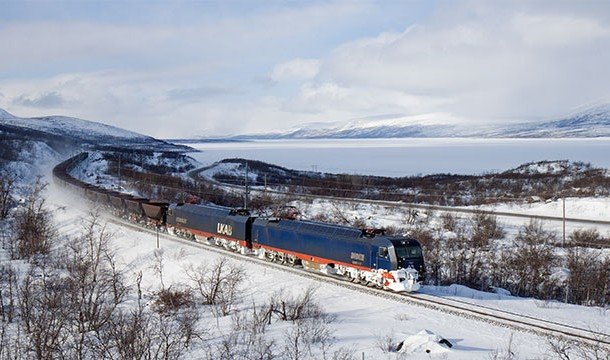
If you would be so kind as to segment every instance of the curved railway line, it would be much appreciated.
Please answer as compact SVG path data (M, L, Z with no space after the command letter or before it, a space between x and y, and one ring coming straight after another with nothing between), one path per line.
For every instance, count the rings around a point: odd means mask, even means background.
M242 255L229 250L211 245L207 245L186 239L163 232L159 232L132 222L108 214L107 217L109 221L119 225L158 236L171 241L221 254L228 257L276 269L285 272L346 288L359 292L395 301L424 307L438 311L513 329L519 331L532 333L543 336L558 337L578 342L590 347L602 347L610 353L610 334L593 331L569 325L542 319L509 311L483 306L457 300L416 293L397 293L353 283L343 278L332 276L298 267L268 261L254 256ZM54 177L63 184L67 176L71 178L68 173L69 168L77 164L85 158L79 155L57 166L53 172ZM88 185L81 182L86 189Z

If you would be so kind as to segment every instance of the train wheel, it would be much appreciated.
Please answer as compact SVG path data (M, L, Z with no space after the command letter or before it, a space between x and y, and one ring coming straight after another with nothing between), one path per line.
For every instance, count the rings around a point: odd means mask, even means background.
M265 259L268 261L273 262L275 259L275 255L271 252L265 252Z

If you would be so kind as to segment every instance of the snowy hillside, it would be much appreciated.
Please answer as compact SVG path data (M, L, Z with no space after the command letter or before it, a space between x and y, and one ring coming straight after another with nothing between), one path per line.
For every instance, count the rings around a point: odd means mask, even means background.
M184 148L154 138L100 123L76 118L61 116L51 116L28 118L17 117L0 108L0 131L21 136L44 138L50 136L58 140L97 147L153 148L157 150L165 150L170 151Z
M539 122L526 122L509 125L458 125L452 120L450 115L436 114L430 114L436 121L431 121L426 117L399 117L387 119L371 120L362 120L343 122L309 124L302 127L279 133L257 134L249 134L232 137L236 139L305 139L328 138L403 138L452 137L503 138L553 138L586 137L610 137L610 104L606 104L568 115L558 120Z

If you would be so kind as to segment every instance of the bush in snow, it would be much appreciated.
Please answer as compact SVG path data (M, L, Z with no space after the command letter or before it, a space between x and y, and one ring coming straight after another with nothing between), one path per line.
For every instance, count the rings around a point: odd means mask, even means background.
M240 300L239 296L245 275L245 271L242 266L236 264L223 257L219 259L211 266L200 266L196 268L192 268L187 271L189 278L194 282L202 303L208 305L214 305L218 310L221 315L225 316L229 314Z
M8 213L12 205L12 194L14 190L15 186L16 179L10 172L6 171L1 171L0 174L0 219L5 219L8 215Z
M10 250L12 258L26 259L39 255L44 255L50 252L56 233L52 220L52 215L46 207L42 193L48 184L42 182L40 177L32 186L29 190L29 194L26 198L25 202L18 210L15 215L15 221L13 225L13 230L14 238L10 246Z
M566 284L566 301L574 303L592 306L592 305L603 306L610 304L610 258L604 258L600 252L576 248L572 248L568 253L566 262L566 266L569 271L569 275Z
M470 220L471 224L471 236L472 240L471 245L474 247L485 247L489 246L489 241L493 239L500 239L504 237L505 233L503 229L498 224L496 216L491 215L480 212L476 212Z
M311 318L316 319L322 319L326 317L320 305L315 300L315 289L309 286L303 294L296 296L291 295L283 290L276 292L272 297L269 305L272 313L277 316L280 320L289 321L294 321Z
M554 235L544 230L540 223L532 221L520 229L515 239L515 247L502 253L500 267L500 286L509 290L515 295L535 297L545 299L556 298L557 281L551 277L553 268L559 263L551 245Z
M610 246L610 239L601 236L597 229L578 229L569 234L569 242L565 246L579 246L591 248L599 248L606 247Z

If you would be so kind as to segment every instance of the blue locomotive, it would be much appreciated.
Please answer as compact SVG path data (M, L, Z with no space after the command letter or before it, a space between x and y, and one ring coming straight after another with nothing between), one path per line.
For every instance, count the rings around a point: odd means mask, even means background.
M253 254L268 260L294 265L301 264L306 268L346 277L352 281L397 291L415 291L419 289L419 280L424 268L421 246L416 240L402 237L392 237L344 226L307 221L256 217L243 210L239 210L213 205L172 204L167 208L166 224L169 230L180 235L187 235L199 241L223 247L246 254Z

